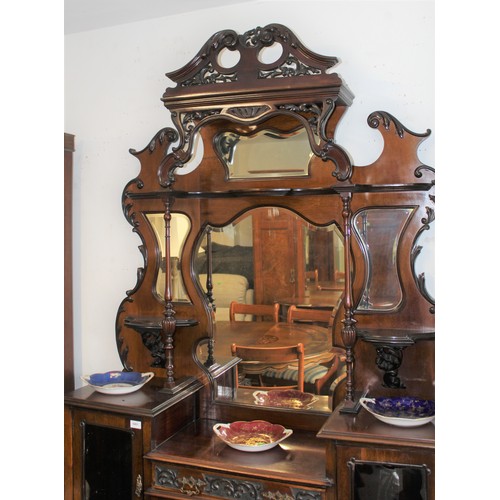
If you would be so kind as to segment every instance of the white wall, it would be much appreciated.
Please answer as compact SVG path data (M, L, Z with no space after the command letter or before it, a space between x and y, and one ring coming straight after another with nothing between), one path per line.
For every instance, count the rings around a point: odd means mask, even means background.
M136 269L144 264L137 248L141 241L126 221L121 210L121 195L125 184L139 173L139 163L128 151L130 147L141 151L160 128L171 125L170 117L160 100L165 88L172 83L164 76L166 72L178 69L190 60L212 34L223 29L233 29L240 33L271 23L285 24L312 50L320 54L338 56L341 62L336 69L357 97L338 128L337 142L349 151L356 165L370 164L381 151L380 133L368 127L365 119L372 111L383 110L392 114L413 132L434 131L434 2L402 1L308 1L256 1L231 7L217 8L65 36L65 131L76 135L74 186L74 232L75 363L77 387L82 374L121 368L115 342L115 317L126 290L132 289L136 282ZM420 157L422 162L434 166L434 134L421 146Z

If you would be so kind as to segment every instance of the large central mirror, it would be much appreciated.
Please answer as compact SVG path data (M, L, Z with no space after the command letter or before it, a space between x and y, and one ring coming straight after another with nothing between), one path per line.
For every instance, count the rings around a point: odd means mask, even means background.
M213 293L217 320L229 320L228 309L231 301L259 304L269 304L278 303L283 307L294 304L316 307L333 307L343 290L344 270L344 256L343 237L336 223L321 227L315 226L289 210L276 207L263 207L249 211L233 222L223 227L209 227L200 241L194 266L201 286L206 290L209 255L211 251Z
M275 206L266 206L252 209L222 227L207 226L198 239L195 249L192 266L200 290L214 306L216 324L214 348L214 362L225 362L231 358L231 343L240 340L257 341L270 346L288 341L289 334L287 312L293 306L304 309L321 311L321 319L294 328L294 333L305 346L307 367L331 364L332 332L325 314L335 314L343 297L345 276L343 235L335 220L319 227L291 210ZM183 281L179 261L187 234L190 229L189 219L183 214L173 213L171 221L171 262L173 301L189 301ZM230 320L230 305L232 301L244 304L278 304L278 320L276 326L264 325L250 314L236 315L236 322L246 321L245 328ZM165 232L163 214L148 214L148 219L158 240L161 262L164 262ZM235 399L230 389L220 387L222 398L229 393L233 402L243 404L251 402L252 391L237 391ZM157 300L162 300L165 286L165 265L160 265L158 271L156 289ZM210 355L207 344L202 343L195 351L200 365L206 366ZM328 386L321 393L325 397L315 409L328 410ZM311 384L306 390L314 393L317 389ZM244 379L251 382L254 373ZM258 376L264 371L256 368Z

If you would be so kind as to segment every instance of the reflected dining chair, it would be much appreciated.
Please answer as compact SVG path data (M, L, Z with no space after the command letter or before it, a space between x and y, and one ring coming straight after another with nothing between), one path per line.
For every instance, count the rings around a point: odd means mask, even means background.
M288 308L287 315L287 323L301 322L318 323L329 325L333 322L332 309L319 309L299 307L292 305Z
M333 393L337 387L346 377L345 364L346 355L344 349L340 347L332 347L330 351L332 355L330 361L322 363L314 363L305 367L303 377L304 387L318 395L323 394ZM297 368L293 367L279 370L270 367L263 372L260 377L261 383L273 385L275 389L281 389L298 380L299 376L299 372Z
M244 346L233 343L231 347L232 356L240 357L241 361L236 367L236 387L255 390L258 389L265 390L282 389L297 389L302 392L304 391L304 347L302 343L290 346L266 347ZM297 380L288 385L272 386L263 384L259 376L260 385L240 385L239 378L239 365L243 367L245 363L254 364L270 365L275 364L297 363Z
M338 385L345 377L345 349L338 347L332 347L330 351L332 358L327 362L310 364L304 368L304 385L318 395L327 392L334 391ZM292 305L288 308L287 319L287 323L301 322L317 324L326 324L329 328L333 323L333 319L338 309L338 303L335 308L324 310L305 308L298 308ZM273 384L278 386L282 384L285 386L298 380L299 374L297 368L291 367L284 370L277 370L270 367L261 375L261 379L269 384Z
M252 320L261 321L269 320L277 323L279 320L279 303L271 304L245 304L234 301L230 303L229 316L230 321L239 321L236 316L238 314L247 316L248 315L252 315Z

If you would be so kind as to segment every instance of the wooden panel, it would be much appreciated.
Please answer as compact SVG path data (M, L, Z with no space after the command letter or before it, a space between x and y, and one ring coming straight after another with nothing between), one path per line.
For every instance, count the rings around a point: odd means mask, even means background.
M283 482L265 480L264 471L262 471L260 476L240 476L217 471L190 467L180 467L169 463L153 462L152 468L153 472L152 480L153 486L147 490L147 498L182 498L188 496L194 496L201 499L210 498L239 498L244 499L267 498L293 499L305 498L313 500L321 500L326 498L326 488L313 487L293 483L293 478Z
M67 406L64 409L64 500L73 500L73 473L74 469L73 458L73 413Z
M72 290L73 282L72 277L73 273L72 266L72 209L73 153L75 149L74 144L74 135L64 133L64 138L64 392L74 390L74 364L73 341L73 295Z

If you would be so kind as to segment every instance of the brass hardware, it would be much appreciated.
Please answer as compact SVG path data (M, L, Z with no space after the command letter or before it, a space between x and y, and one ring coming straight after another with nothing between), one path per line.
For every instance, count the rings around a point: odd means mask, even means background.
M202 492L202 488L207 484L203 480L199 479L198 480L192 477L188 478L184 477L178 481L182 484L180 490L183 494L187 494L189 496L200 495Z
M135 495L138 497L141 497L143 488L143 484L141 475L139 473L136 479Z

